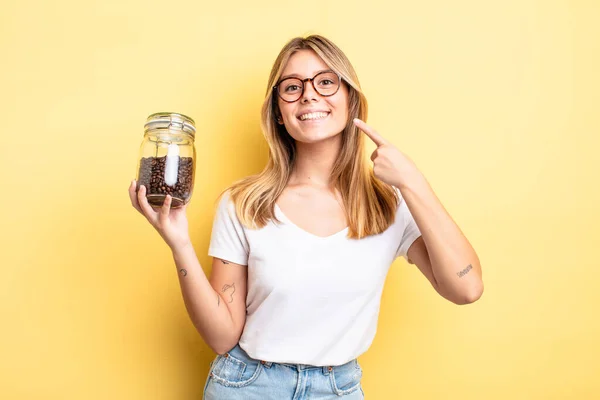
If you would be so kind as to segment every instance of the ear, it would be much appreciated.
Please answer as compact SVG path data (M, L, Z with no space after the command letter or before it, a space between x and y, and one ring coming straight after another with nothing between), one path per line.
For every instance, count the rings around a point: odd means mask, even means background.
M275 116L276 118L276 122L281 125L283 125L283 120L280 112L278 108L277 107L274 111Z

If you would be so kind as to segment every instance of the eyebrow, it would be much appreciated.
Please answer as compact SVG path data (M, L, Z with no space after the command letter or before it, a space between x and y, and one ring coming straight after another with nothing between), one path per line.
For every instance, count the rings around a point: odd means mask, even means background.
M281 81L288 78L295 78L304 79L298 74L292 74L284 76L283 76L278 80ZM334 72L330 69L323 69L325 70L320 70L314 73L313 76L313 77L320 73L325 72Z

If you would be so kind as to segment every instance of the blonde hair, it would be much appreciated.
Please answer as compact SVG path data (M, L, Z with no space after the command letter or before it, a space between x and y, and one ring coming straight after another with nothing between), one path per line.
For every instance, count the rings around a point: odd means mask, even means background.
M339 157L334 164L331 175L332 181L341 194L348 224L348 238L359 239L366 236L382 233L393 223L399 198L393 187L377 179L374 175L371 167L367 165L364 153L364 136L353 123L353 119L357 117L364 121L367 116L367 101L361 90L355 71L345 54L331 41L319 35L312 35L305 38L299 37L290 40L280 52L271 70L261 114L261 128L269 147L269 160L263 171L235 182L220 195L229 190L239 220L244 226L254 229L262 228L271 220L278 221L275 215L274 208L276 201L282 193L288 182L295 161L295 141L287 132L284 126L276 123L277 99L272 88L278 81L290 57L299 50L312 50L334 71L338 73L348 88L348 120L342 134L342 142Z

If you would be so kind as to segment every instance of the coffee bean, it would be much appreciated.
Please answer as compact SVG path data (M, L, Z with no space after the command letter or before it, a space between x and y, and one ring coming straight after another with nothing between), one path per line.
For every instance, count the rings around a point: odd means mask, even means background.
M172 201L171 208L177 208L187 203L190 199L193 187L193 181L194 167L192 157L179 157L179 159L176 183L172 186L167 185L165 181L165 176L166 156L161 157L143 157L140 161L140 165L138 177L138 190L140 185L146 186L147 194L146 194L149 204L159 207L162 206L164 199L168 193L173 197Z

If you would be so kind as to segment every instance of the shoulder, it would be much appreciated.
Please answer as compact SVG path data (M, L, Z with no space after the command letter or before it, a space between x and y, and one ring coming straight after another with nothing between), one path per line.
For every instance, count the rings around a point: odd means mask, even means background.
M215 201L216 207L218 213L224 213L228 212L235 211L235 204L232 197L232 193L230 187L224 191L220 193Z

